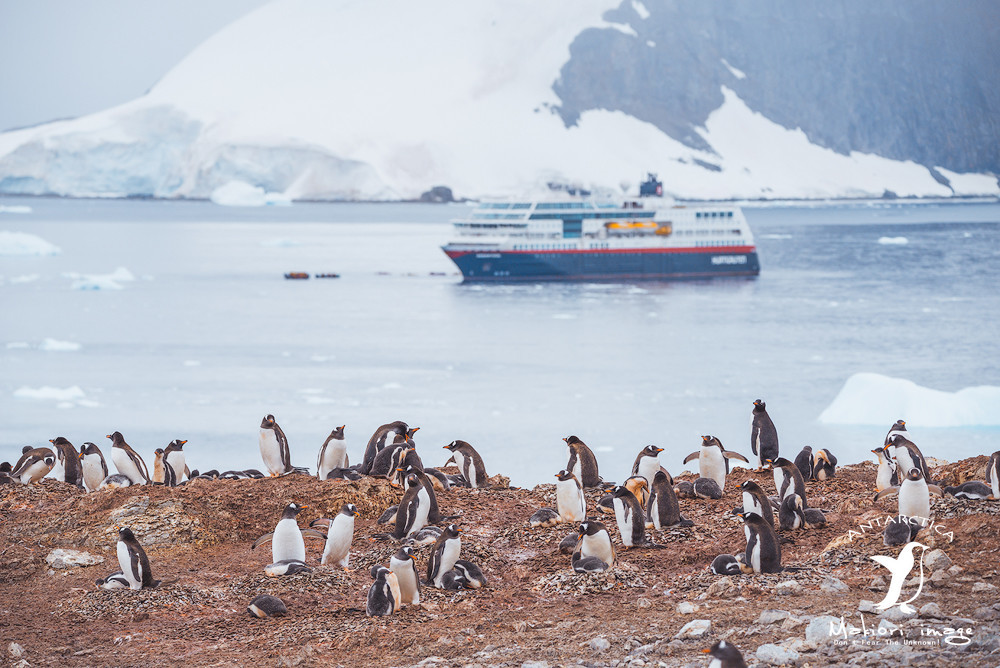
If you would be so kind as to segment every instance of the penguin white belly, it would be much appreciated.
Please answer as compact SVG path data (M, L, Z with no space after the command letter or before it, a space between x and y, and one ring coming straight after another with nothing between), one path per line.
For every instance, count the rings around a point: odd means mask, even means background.
M413 523L407 532L407 537L418 531L426 526L428 522L428 518L430 507L430 498L425 488L421 484L421 489L418 493L418 508Z
M647 518L647 522L651 521L656 530L662 530L663 528L660 523L659 502L659 498L657 495L651 502L649 508L649 517Z
M581 557L595 556L611 566L614 561L613 549L609 537L606 533L602 532L592 536L588 535L584 535L581 543L580 551Z
M132 484L143 484L146 482L139 468L126 451L118 447L111 448L111 455L113 463L119 473L128 477Z
M117 546L117 556L122 573L128 582L131 589L139 591L142 587L142 583L141 562L137 561L135 567L139 572L133 572L133 567L130 553L126 544L122 541L118 541Z
M754 540L750 556L750 564L755 572L758 573L762 572L761 565L761 544L759 540Z
M164 461L173 469L174 475L174 480L175 484L180 483L184 477L186 465L185 458L183 451L170 452L169 459Z
M64 460L60 452L57 456L53 467L48 474L51 477L56 480L65 481L65 471Z
M354 517L338 514L330 526L321 563L325 565L331 563L344 568L348 568L349 554L353 539L354 525Z
M652 489L653 478L655 474L660 468L659 459L656 457L643 457L640 462L636 475L639 475L646 479L648 489Z
M560 517L560 521L567 522L582 522L585 518L585 508L582 495L575 480L565 480L556 483L557 503L557 507Z
M279 474L284 473L285 467L281 457L281 447L273 429L261 429L259 437L259 446L261 455L265 466L270 474Z
M301 532L295 520L288 518L279 521L273 533L272 542L272 556L273 562L285 560L292 560L305 561L305 545Z
M790 488L794 486L790 484L786 484L786 478L783 469L776 467L773 470L773 480L778 494L779 500L783 500L787 494Z
M995 469L991 471L990 480L990 484L992 492L992 496L994 500L1000 500L1000 471Z
M632 529L628 510L622 500L618 498L613 498L613 504L617 523L623 545L627 547L632 546Z
M899 474L899 478L902 480L910 470L916 468L921 469L919 462L914 459L908 447L896 446L893 451L893 457L896 463Z
M100 458L95 455L86 455L82 460L82 468L85 488L90 492L97 490L104 478L104 472L100 462Z
M726 461L720 450L716 446L702 448L699 458L699 470L701 477L710 478L714 480L718 484L720 489L724 490L726 474Z
M929 492L926 483L906 480L900 487L898 494L898 508L899 514L915 518L930 519L930 505Z
M44 461L38 461L24 469L20 476L20 481L26 485L31 483L38 479L42 478L50 470Z
M577 457L571 471L577 479L577 480L582 481L582 463L579 457ZM574 455L572 448L569 448L569 456L572 458Z
M324 449L317 466L320 479L325 479L327 474L332 470L338 468L347 468L347 453L346 442L343 440L331 440Z
M397 575L390 571L386 576L386 581L389 587L393 601L393 611L399 610L401 606L401 591Z
M876 480L876 490L881 491L892 486L891 480L893 471L889 462L882 456L879 456L879 461Z
M417 576L416 572L411 564L392 559L390 565L392 571L396 574L399 586L401 602L410 605L418 605L420 601L419 596L419 591L416 580Z
M442 552L439 570L434 582L435 586L442 587L442 579L445 574L453 568L460 555L461 547L461 539L450 539L445 542Z
M743 492L742 497L744 512L753 512L759 515L763 518L764 514L762 507L755 496L747 492Z
M461 451L456 449L452 454L456 465L460 473L464 476L466 476L466 457ZM473 482L469 479L470 484Z

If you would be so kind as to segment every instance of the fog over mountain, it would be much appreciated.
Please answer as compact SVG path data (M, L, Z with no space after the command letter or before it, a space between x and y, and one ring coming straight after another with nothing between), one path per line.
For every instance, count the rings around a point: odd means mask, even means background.
M616 190L634 187L647 170L659 173L669 194L690 198L749 198L997 195L1000 169L1000 5L988 0L890 3L703 0L699 2L586 0L374 1L276 0L225 28L197 48L144 96L96 115L0 134L0 193L94 196L205 197L234 182L293 199L409 199L442 184L463 197L520 193L554 181Z

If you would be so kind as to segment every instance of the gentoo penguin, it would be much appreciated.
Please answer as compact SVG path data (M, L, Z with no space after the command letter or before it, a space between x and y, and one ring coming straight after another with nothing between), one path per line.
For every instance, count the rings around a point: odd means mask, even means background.
M625 486L616 486L613 491L613 501L616 520L624 548L648 544L645 533L645 515L641 505L634 495Z
M729 459L737 459L747 463L749 461L742 455L732 451L727 451L719 439L710 435L703 435L700 449L684 458L684 465L695 458L699 460L699 477L708 478L714 480L720 491L724 490L726 476L730 469Z
M303 573L311 573L312 569L302 561L295 559L285 559L265 566L264 572L267 577L278 577Z
M876 477L876 491L878 492L891 487L898 486L899 482L894 458L891 455L883 446L870 451L877 456L878 467Z
M281 599L271 595L265 594L260 594L251 601L247 608L248 613L252 616L262 618L284 616L287 614L287 608Z
M164 470L164 484L170 487L177 486L185 476L190 477L190 471L186 465L185 454L182 448L188 442L187 440L175 439L164 450L163 458Z
M116 489L130 487L132 483L128 476L121 474L111 474L104 479L98 487L99 490L108 489Z
M807 445L803 447L802 451L795 457L794 462L795 465L799 470L804 480L811 480L813 477L813 458L812 447Z
M272 548L272 561L276 563L286 560L306 562L304 536L326 539L323 534L312 529L300 529L297 523L297 516L306 506L300 506L293 502L288 504L284 509L274 531L258 538L252 546L251 550L270 540Z
M776 573L781 572L781 552L778 538L773 528L757 514L744 512L739 515L744 521L744 526L747 543L744 558L745 568L749 568L755 573Z
M440 511L435 491L434 478L426 474L423 469L418 466L410 465L411 458L416 452L410 452L404 462L405 466L404 470L403 485L405 490L408 486L407 478L411 473L415 475L419 483L425 488L429 501L429 507L427 517L428 523L439 523L453 518L457 516L445 516Z
M420 579L412 547L403 546L391 557L389 569L396 575L400 591L401 603L409 605L420 605Z
M563 439L569 450L569 460L565 469L573 473L585 489L600 486L603 482L598 471L598 464L595 456L589 447L574 434Z
M627 478L622 485L631 492L639 502L641 507L646 508L648 504L649 494L649 486L645 477L638 475ZM599 500L597 506L598 510L603 512L614 513L613 493L608 493Z
M693 483L692 489L693 495L697 498L712 499L714 500L721 499L723 495L723 490L713 478L699 477Z
M595 556L581 557L578 553L574 553L572 564L573 570L578 573L595 573L605 571L609 568L609 565L601 559Z
M327 527L327 537L323 554L321 558L321 565L332 564L348 569L349 555L353 539L355 520L358 514L355 504L347 503L342 505L341 509L332 521L326 518L322 518L312 521L310 526L324 523Z
M362 462L361 473L365 474L369 474L376 455L388 444L392 443L394 434L406 434L409 428L405 422L400 421L396 421L391 423L385 424L377 428L369 440L367 444Z
M368 592L366 610L367 616L386 616L391 614L400 607L401 603L400 589L397 577L390 569L380 565L374 565L370 572L374 581Z
M754 401L754 407L752 411L751 430L751 449L758 459L758 466L757 471L763 470L765 463L770 459L777 459L779 455L778 436L774 425L766 410L766 403L762 400L758 399Z
M378 452L375 457L368 472L368 475L392 478L395 473L396 469L401 467L402 460L405 455L408 448L412 448L413 444L404 440L400 440L387 445Z
M463 583L466 588L477 589L481 588L486 584L486 580L479 566L467 560L460 559L455 562L453 570L458 572L462 575Z
M694 492L694 484L690 481L677 481L674 487L674 490L678 498L697 498Z
M913 541L923 526L920 520L900 515L891 518L886 524L883 534L883 542L888 547L900 546Z
M317 458L317 477L321 480L327 480L329 473L335 469L349 469L349 463L344 432L346 425L342 425L332 430L322 445Z
M104 455L99 447L88 441L80 446L80 467L83 471L83 486L90 492L94 492L108 476L108 464L104 459Z
M587 520L579 526L579 542L571 560L575 564L582 559L596 557L610 568L614 565L616 557L615 550L608 530L604 523L594 520Z
M560 514L554 509L547 507L535 511L529 518L529 527L534 528L541 526L544 527L554 526L560 522Z
M825 526L827 522L824 512L822 510L815 508L803 508L804 517L806 522L806 528L815 528Z
M150 565L146 554L131 530L124 527L119 529L117 545L117 556L120 567L132 590L139 590L144 587L153 588L159 585L160 581L152 579Z
M980 500L993 498L991 487L985 483L980 481L967 481L956 486L947 486L942 489L944 493L959 499L973 499Z
M444 574L441 579L441 588L445 590L454 591L460 590L465 588L466 582L463 573L457 569L452 569Z
M487 473L481 455L468 443L461 440L455 440L443 447L450 451L460 472L472 488L488 486Z
M752 480L748 480L741 484L743 506L742 509L745 512L753 512L758 514L769 524L774 527L774 516L772 506L768 497L759 484Z
M648 487L651 487L655 473L661 470L660 462L658 456L664 449L653 445L648 445L638 453L632 468L632 476L642 476L646 481Z
M918 519L925 523L931 519L930 504L930 494L933 493L939 496L943 496L943 490L936 485L927 483L919 468L911 468L899 487L889 488L878 493L875 497L876 501L891 495L898 495L898 514Z
M746 668L746 664L739 649L734 645L728 643L724 640L720 640L714 644L711 648L703 651L710 654L712 658L707 668Z
M395 518L395 530L392 537L400 540L422 529L428 522L431 501L428 490L420 481L415 473L410 473L406 479L407 488L398 506Z
M82 473L79 456L73 444L67 439L61 436L50 440L54 447L57 460L56 468L61 468L61 475L56 475L56 479L78 486L83 486Z
M443 530L435 526L427 526L406 538L402 541L403 545L415 548L433 544L441 534Z
M906 439L902 434L896 434L885 447L892 455L896 464L897 470L901 472L907 472L913 468L918 468L926 480L931 481L930 472L923 455L915 443Z
M148 484L150 479L149 471L141 456L132 449L118 430L105 437L112 441L111 458L118 472L128 477L132 484Z
M672 481L668 473L664 470L658 470L654 475L650 493L647 504L647 518L655 529L660 530L677 526L694 526L693 521L687 519L680 514L679 504L673 488Z
M29 484L34 483L46 476L54 467L56 460L55 453L49 448L28 448L22 455L10 475L12 479L23 484Z
M992 454L987 464L985 476L986 482L991 487L991 498L994 500L1000 500L1000 450Z
M730 554L723 554L716 557L710 566L711 573L719 575L737 575L742 573L739 562L735 556Z
M773 468L773 476L778 496L782 500L792 493L798 494L802 499L804 507L808 506L805 491L805 484L800 472L794 463L785 458L767 459L764 461Z
M901 435L908 439L908 433L906 429L906 424L904 420L899 419L890 427L883 442L883 445L887 445L891 443L893 439L897 435Z
M807 525L801 498L796 494L792 493L784 497L779 508L779 526L780 530L784 531L806 529Z
M456 524L451 524L446 527L433 546L427 566L427 582L438 588L442 588L442 576L453 568L460 555L461 547L461 530Z
M271 477L279 476L292 471L293 467L290 460L290 452L287 438L272 414L268 414L262 420L259 433L259 448L266 469Z
M151 482L155 484L164 484L165 477L165 473L163 461L164 450L161 448L154 449L153 471L151 477Z
M325 480L339 480L341 479L355 481L363 479L363 476L359 472L351 468L336 468L330 470L327 474Z
M95 584L97 588L107 590L130 589L130 584L123 572L116 572L106 577L95 580Z
M581 485L577 478L570 472L565 469L556 474L557 481L556 486L556 498L559 521L575 523L582 522L586 517L586 499Z
M827 449L820 449L813 455L812 466L812 474L811 479L819 481L823 481L834 477L837 463L836 457Z

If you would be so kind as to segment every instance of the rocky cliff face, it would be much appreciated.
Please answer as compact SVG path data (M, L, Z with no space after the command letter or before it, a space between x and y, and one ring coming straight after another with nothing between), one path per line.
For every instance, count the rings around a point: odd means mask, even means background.
M986 0L945 3L923 0L901 3L867 3L844 0L820 3L790 3L774 0L753 2L649 0L643 4L625 2L605 18L628 25L635 31L587 30L573 42L571 57L554 88L562 101L560 113L568 125L589 109L619 110L648 122L693 148L709 148L697 130L722 102L721 86L731 88L754 110L788 128L800 128L812 142L843 153L857 151L962 172L1000 172L1000 50L1000 4Z

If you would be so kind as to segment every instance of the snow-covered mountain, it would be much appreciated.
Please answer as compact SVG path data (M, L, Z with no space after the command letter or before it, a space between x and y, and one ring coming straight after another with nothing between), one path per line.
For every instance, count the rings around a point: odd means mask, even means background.
M774 0L759 3L592 0L338 0L275 0L222 30L192 52L143 97L104 112L0 135L0 193L106 196L206 197L235 182L293 199L408 199L441 184L466 197L520 193L552 181L613 189L634 188L647 170L658 173L669 193L682 198L790 198L998 194L996 55L976 46L995 38L1000 13L992 3L900 3L899 9L868 10L855 1L793 6ZM931 82L950 72L966 97L929 103L936 91L911 91L920 73L902 79L906 95L889 85L895 74L924 66L922 36L949 41L920 22L947 13L949 31L963 31L961 47L940 47ZM868 40L903 15L922 28L908 39ZM916 95L925 105L893 110L892 102ZM944 123L937 110L950 106L957 120ZM982 82L966 80L979 71Z

